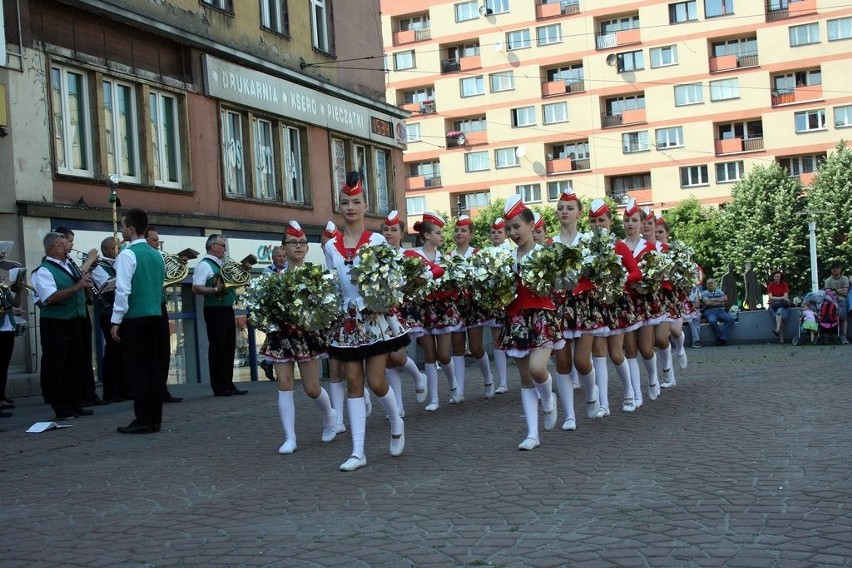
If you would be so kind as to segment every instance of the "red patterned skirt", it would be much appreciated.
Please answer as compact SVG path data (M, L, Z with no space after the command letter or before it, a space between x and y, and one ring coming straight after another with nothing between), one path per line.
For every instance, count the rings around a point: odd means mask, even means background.
M539 309L522 309L519 313L513 316L506 316L502 329L500 339L500 349L505 350L509 357L518 358L526 357L533 350L539 348L561 349L565 344L555 311Z

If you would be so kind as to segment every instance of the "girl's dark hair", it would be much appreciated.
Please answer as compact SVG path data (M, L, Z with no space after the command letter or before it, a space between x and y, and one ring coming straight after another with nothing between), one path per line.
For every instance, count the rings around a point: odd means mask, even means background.
M643 209L639 208L639 216L640 222L644 222L647 217ZM625 209L624 217L628 216Z
M785 281L784 274L781 270L776 270L772 272L771 276L773 279L776 274L777 274L781 276L781 279L780 279L782 282Z
M535 221L534 212L528 208L524 208L518 213L522 218L522 219L528 223L531 223Z
M361 179L361 174L357 171L349 171L346 176L346 184L350 187L354 187Z
M656 226L663 226L666 232L666 233L669 237L671 236L671 232L669 223L666 221L661 222L663 223L657 223Z
M401 233L405 234L406 228L406 223L404 220L400 220L398 223ZM383 222L382 227L386 227L387 226ZM416 228L416 223L415 226Z
M414 230L419 233L422 238L426 233L430 233L438 229L438 226L433 223L426 221L416 221L413 226Z

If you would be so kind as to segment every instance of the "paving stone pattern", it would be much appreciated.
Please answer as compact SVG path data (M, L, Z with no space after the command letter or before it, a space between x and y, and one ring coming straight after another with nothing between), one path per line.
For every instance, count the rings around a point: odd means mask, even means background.
M541 447L529 453L515 449L525 435L515 368L510 366L510 392L485 402L476 366L468 366L467 402L459 406L443 403L438 413L426 413L414 400L412 384L406 380L406 448L402 458L388 456L388 425L376 400L367 430L367 467L349 474L337 470L351 450L348 432L329 444L320 443L321 420L311 401L297 389L299 450L289 457L276 454L282 437L273 382L253 383L248 396L215 399L204 385L177 386L171 392L186 399L166 406L162 433L127 437L114 431L132 418L130 402L95 408L95 416L76 419L72 428L32 435L23 432L32 422L53 417L39 397L20 398L13 417L0 420L0 565L5 568L55 566L272 566L276 567L469 566L726 566L739 567L852 566L852 472L850 346L805 347L754 345L689 350L690 368L679 373L678 384L631 415L621 414L618 375L610 368L611 417L593 422L584 418L582 391L575 391L579 430L570 433L557 430L542 434Z

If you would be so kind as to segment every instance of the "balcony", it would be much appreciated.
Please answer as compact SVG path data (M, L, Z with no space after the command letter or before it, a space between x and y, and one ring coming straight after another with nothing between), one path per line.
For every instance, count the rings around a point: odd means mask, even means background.
M540 0L536 4L536 19L538 20L556 17L564 15L572 15L580 13L579 0L544 1Z
M644 108L634 109L624 110L619 113L602 113L602 128L608 128L631 124L644 123L646 122L646 112Z
M416 29L412 29L396 32L393 33L393 45L396 46L417 42L424 41L431 39L431 28L427 27L428 28Z
M578 171L590 170L590 158L580 159L575 159L568 157L563 158L555 158L547 159L545 163L547 174L554 174Z
M622 30L615 33L596 36L596 47L598 50L612 48L641 42L641 35L640 28L633 28L635 29Z
M821 83L816 85L807 85L796 87L793 89L780 89L772 92L771 103L773 107L783 105L823 99L823 92Z
M805 172L807 173L802 173L797 176L792 176L797 178L801 186L805 187L812 185L815 174L815 172Z
M776 1L771 3L778 3L781 7L773 8L769 2L766 7L766 21L768 22L810 14L817 12L816 0L790 0L789 2L774 0Z
M468 56L457 59L441 60L441 73L445 74L454 72L471 70L481 68L481 55L475 55L471 56Z
M404 184L405 190L415 190L440 187L442 186L441 177L439 176L411 176L406 178L405 179Z
M739 55L733 54L709 58L709 71L712 73L719 72L741 68L754 67L759 66L759 61L757 53Z
M628 191L612 192L608 195L620 205L624 205L632 198L636 200L637 204L648 204L652 202L652 190L649 188L645 189L640 189Z
M488 144L488 135L487 130L475 130L473 131L464 132L456 131L451 131L446 134L446 148L475 146Z
M558 80L542 83L542 97L555 96L570 93L576 93L585 91L584 80L571 79L569 80Z
M738 138L718 139L714 141L715 153L718 156L728 154L760 151L764 150L764 139L761 137L753 137L751 138Z

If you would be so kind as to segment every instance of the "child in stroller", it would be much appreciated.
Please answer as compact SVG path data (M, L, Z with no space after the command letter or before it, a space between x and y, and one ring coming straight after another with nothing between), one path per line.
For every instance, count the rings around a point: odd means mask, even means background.
M823 343L826 339L840 345L838 302L835 293L831 290L812 292L806 295L803 301L798 337L793 339L793 345L804 344L804 335L809 335L813 343ZM808 310L814 317L813 324L808 322L809 317Z

